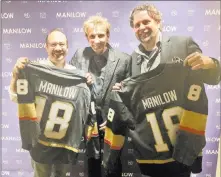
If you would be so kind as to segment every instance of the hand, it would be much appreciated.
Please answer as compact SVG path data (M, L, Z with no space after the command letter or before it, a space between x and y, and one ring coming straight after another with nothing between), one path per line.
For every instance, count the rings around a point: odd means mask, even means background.
M86 75L85 76L87 80L87 84L89 85L93 84L93 81L91 73L86 73Z
M104 122L98 126L100 127L99 130L105 130L107 121Z
M215 68L216 66L213 60L207 56L205 56L202 54L198 52L195 52L187 56L185 60L184 61L184 66L191 66L192 70L204 69L208 69Z
M14 64L13 73L13 78L17 78L17 76L19 72L19 70L24 69L25 65L28 63L29 59L26 57L22 57L18 58L18 59L15 65Z
M112 88L112 90L117 91L119 91L122 87L122 83L115 83L115 84Z

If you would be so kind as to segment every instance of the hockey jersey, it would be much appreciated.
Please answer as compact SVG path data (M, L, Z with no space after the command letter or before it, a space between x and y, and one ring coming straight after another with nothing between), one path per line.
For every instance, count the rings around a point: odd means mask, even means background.
M64 148L74 152L78 153L81 140L83 134L84 126L87 121L89 111L90 99L91 97L90 92L86 84L86 79L81 71L76 69L72 70L60 69L55 67L39 64L29 63L19 74L17 82L18 110L22 142L22 146L24 149L31 150L38 143L45 146L50 147Z
M87 124L85 130L85 136L87 149L86 147L86 153L88 158L92 158L99 159L100 157L100 151L99 153L100 146L100 142L98 126L96 117L97 115L95 108L95 104L92 100L91 105L90 113L89 115Z
M166 163L177 161L188 166L191 166L200 153L205 145L205 132L208 110L208 102L203 83L201 78L198 72L193 71L189 68L183 66L183 61L179 58L173 58L172 60L166 61L161 61L161 63L155 70L127 79L122 82L123 86L121 90L112 92L108 115L107 126L105 133L104 160L104 167L110 171L115 169L115 163L117 158L120 154L120 150L124 143L126 135L132 138L131 142L134 147L134 154L138 164L168 164Z

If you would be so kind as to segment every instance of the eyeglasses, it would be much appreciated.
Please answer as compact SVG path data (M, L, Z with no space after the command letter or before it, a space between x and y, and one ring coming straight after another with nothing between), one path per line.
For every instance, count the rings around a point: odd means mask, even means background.
M58 45L62 48L68 45L65 44L67 43L63 43L59 42L61 43L48 43L49 46L53 48L54 48Z

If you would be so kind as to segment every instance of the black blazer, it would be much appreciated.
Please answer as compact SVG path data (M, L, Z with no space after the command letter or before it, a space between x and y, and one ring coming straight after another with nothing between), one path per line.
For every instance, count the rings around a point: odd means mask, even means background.
M161 58L179 57L179 58L184 59L190 54L196 52L202 53L202 51L199 47L197 43L193 41L194 40L190 37L174 36L170 36L172 37L164 37L162 41L162 42ZM218 64L217 68L212 69L208 69L204 70L202 69L195 71L200 73L202 76L204 83L214 85L218 84L220 82L221 68L220 64L219 64L218 60L214 59ZM141 64L137 64L137 60L140 55L135 52L133 52L132 57L132 64L131 66L132 76L140 74L141 70Z
M130 68L131 62L131 58L129 55L112 48L113 47L109 46L109 51L106 68L105 67L105 72L103 73L104 77L104 81L102 89L99 94L101 94L102 102L102 107L104 111L104 112L107 116L108 109L108 105L110 100L110 93L114 84L118 82L120 82L125 79L131 75ZM76 67L85 71L86 72L88 72L89 66L90 61L94 55L94 52L91 47L87 47L82 49L78 49L75 53L70 62L70 64Z

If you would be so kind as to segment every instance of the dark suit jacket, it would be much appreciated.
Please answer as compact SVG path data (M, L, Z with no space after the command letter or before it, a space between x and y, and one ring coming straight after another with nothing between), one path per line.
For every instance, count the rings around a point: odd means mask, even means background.
M102 74L104 75L104 79L103 86L101 90L98 94L101 94L102 102L102 107L104 111L104 115L105 113L107 115L109 100L110 102L110 93L114 84L121 81L130 76L130 67L131 57L127 54L121 52L109 46L109 56L107 60L107 64L105 70L106 71ZM94 55L94 52L91 47L85 47L87 48L77 50L70 62L70 64L74 65L76 67L85 71L86 72L88 72L89 66L90 61ZM106 119L106 116L102 118Z
M178 57L184 60L188 55L195 52L198 52L202 53L202 52L197 43L193 41L194 40L190 37L173 36L169 37L164 37L162 41L162 45L161 58L169 58ZM202 76L204 83L210 84L214 85L219 83L220 82L221 68L218 64L217 68L205 70L201 69L195 72L199 72ZM133 52L132 57L132 69L131 67L132 72L132 76L140 74L141 70L141 64L137 64L137 58L141 56L135 52Z

